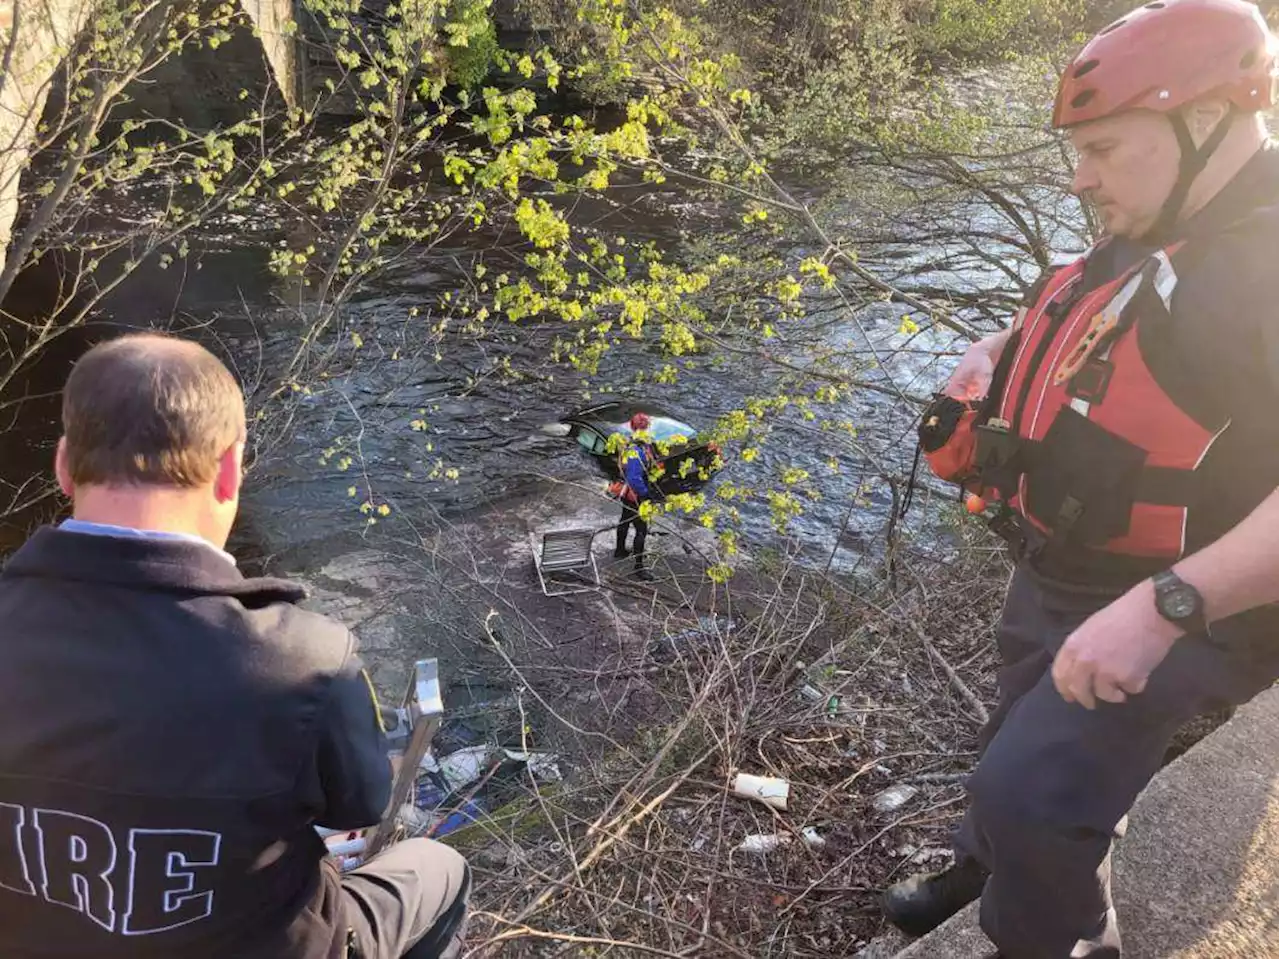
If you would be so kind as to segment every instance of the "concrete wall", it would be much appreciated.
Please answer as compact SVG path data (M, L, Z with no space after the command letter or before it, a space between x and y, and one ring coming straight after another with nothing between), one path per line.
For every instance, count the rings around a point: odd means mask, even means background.
M0 160L0 272L4 269L13 224L17 215L21 174L29 161L37 126L48 99L55 69L70 50L93 10L92 0L18 0L0 0L0 55L7 59L0 66Z
M240 0L240 4L255 25L260 43L277 87L290 107L296 106L299 96L299 46L296 38L298 29L293 0Z
M1280 753L1280 699L1274 685L1238 711L1233 719L1158 773L1132 809L1127 835L1118 845L1114 859L1113 886L1127 959L1262 959L1279 955L1276 938L1280 935L1280 887L1277 882L1278 760ZM988 954L993 947L978 928L976 903L930 934L895 955L897 959L974 959Z
M297 44L293 37L294 0L239 0L255 28L238 30L232 41L217 48L191 50L168 61L126 92L131 102L112 115L119 117L141 114L179 118L196 127L215 125L247 109L238 98L240 90L248 89L255 104L270 87L278 92L290 106L297 104L299 76ZM20 181L35 144L36 129L53 91L57 67L74 45L94 12L96 0L0 0L0 57L5 57L0 89L0 273L4 269L14 223L19 213Z

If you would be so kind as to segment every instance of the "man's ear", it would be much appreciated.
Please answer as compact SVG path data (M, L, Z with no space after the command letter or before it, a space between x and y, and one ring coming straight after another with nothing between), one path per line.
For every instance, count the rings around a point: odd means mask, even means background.
M60 438L57 444L55 455L55 475L61 492L70 499L74 499L74 486L68 461L65 436Z
M223 453L219 460L217 473L214 482L214 495L219 503L231 502L237 499L241 488L244 447L244 442L236 442Z
M1226 101L1218 98L1204 98L1191 103L1184 109L1184 117L1194 143L1199 147L1205 142L1221 122L1228 120L1229 105Z

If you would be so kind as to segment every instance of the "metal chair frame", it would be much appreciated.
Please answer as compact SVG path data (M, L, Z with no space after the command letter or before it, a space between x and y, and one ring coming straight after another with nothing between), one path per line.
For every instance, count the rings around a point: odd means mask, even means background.
M599 531L593 527L544 531L540 541L537 533L531 533L530 537L535 564L542 590L548 597L588 591L599 588L601 584L599 570L592 549L592 541ZM588 570L592 573L590 582L582 585L569 586L554 579L555 574L568 572L580 574Z

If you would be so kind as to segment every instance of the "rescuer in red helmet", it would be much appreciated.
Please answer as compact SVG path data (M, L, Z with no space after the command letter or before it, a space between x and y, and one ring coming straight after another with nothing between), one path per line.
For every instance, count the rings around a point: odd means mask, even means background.
M1003 957L1117 958L1121 947L1108 881L1111 843L1181 723L1221 703L1242 703L1276 679L1278 511L1277 506L1277 155L1260 117L1276 103L1276 45L1256 7L1242 0L1166 0L1135 9L1093 38L1063 72L1052 118L1078 154L1073 190L1095 209L1107 234L1083 257L1038 282L1010 330L973 345L922 427L922 445L936 472L1000 503L993 526L1006 535L1018 564L999 630L1001 700L980 740L981 759L968 784L971 806L955 838L956 864L942 873L908 879L885 893L885 915L903 930L921 935L981 895L981 925Z
M633 554L635 575L642 580L652 580L652 575L645 566L644 555L649 523L639 515L641 504L653 497L654 489L648 473L653 464L653 451L647 440L651 422L649 415L643 412L635 412L628 422L631 436L618 455L619 475L618 494L622 504L622 513L616 535L615 559L622 559ZM633 548L629 552L626 545L629 527L635 528Z

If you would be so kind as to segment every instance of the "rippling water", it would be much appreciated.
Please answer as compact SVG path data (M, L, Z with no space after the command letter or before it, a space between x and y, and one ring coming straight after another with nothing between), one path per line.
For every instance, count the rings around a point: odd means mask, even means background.
M650 341L621 341L604 359L595 383L618 384L618 393L601 392L575 370L549 364L548 347L561 328L554 324L504 325L482 339L459 337L430 342L424 320L409 318L411 307L426 309L460 281L462 265L493 238L475 236L473 246L406 256L394 272L375 278L348 306L326 345L338 344L338 372L295 405L289 430L262 448L246 492L240 542L261 555L305 555L366 523L358 508L365 499L391 507L383 529L406 517L419 524L519 498L552 479L598 481L593 464L572 444L539 429L573 408L617 394L659 401L698 427L778 386L778 372L760 361L738 357L719 365L699 359L672 386L633 388L625 386L668 362ZM768 488L785 466L805 468L818 495L789 529L790 537L816 561L848 565L873 548L889 517L891 496L882 472L904 475L913 449L911 409L873 390L858 390L839 407L817 413L857 424L856 449L819 432L793 410L771 421L769 437L752 463L734 460L725 475L736 484ZM101 321L134 327L176 322L221 345L250 385L270 380L293 357L302 330L297 289L270 275L266 265L270 233L242 217L223 228L184 270L142 267L112 299ZM881 351L909 345L882 368L871 363L863 378L888 382L914 395L928 394L939 377L934 351L950 346L950 335L902 336L897 306L877 304L857 312L823 316L822 346L854 352L869 362ZM671 249L681 233L714 221L714 212L669 193L577 203L574 220ZM56 406L46 403L24 414L20 453L6 458L6 469L41 468L56 432ZM742 532L755 543L776 542L767 507L757 501L742 506ZM85 337L72 337L62 358L44 365L38 387L55 389ZM437 461L458 477L429 476ZM786 253L797 260L810 252L796 245ZM499 366L504 359L521 375L505 375ZM350 345L353 331L363 340L359 350Z

